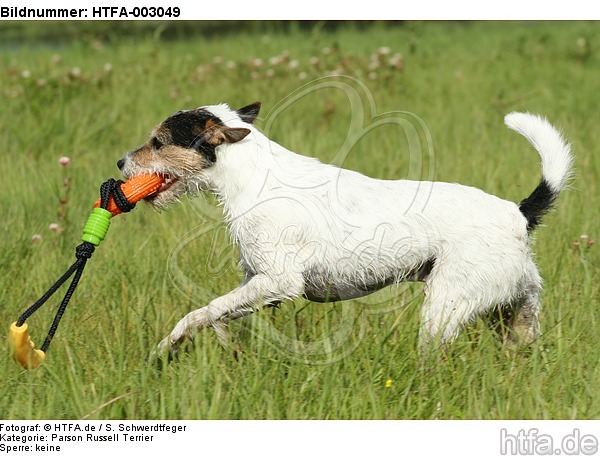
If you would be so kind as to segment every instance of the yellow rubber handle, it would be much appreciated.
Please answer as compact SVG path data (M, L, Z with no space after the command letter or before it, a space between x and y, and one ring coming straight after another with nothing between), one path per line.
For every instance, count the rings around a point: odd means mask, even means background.
M26 369L32 369L36 368L45 360L46 356L44 352L38 349L34 349L35 345L28 334L28 326L25 322L22 326L17 326L16 322L13 322L10 328L9 339L9 345L13 353L13 357L16 362Z

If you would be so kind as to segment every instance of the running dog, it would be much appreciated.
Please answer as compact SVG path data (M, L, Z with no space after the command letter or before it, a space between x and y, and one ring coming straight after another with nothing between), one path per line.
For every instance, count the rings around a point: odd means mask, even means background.
M246 276L237 288L186 315L157 347L158 355L174 354L180 344L201 329L212 326L221 342L229 344L228 322L252 313L262 306L273 306L300 296L316 302L338 301L360 297L404 280L425 282L419 343L421 349L451 343L466 324L493 309L511 309L510 333L514 338L529 344L540 332L538 320L542 282L529 247L531 235L569 181L572 162L570 147L546 119L526 113L510 113L504 118L507 126L525 137L541 155L542 179L532 193L518 204L498 198L479 189L454 183L375 179L295 153L270 140L253 125L260 109L260 102L235 110L224 104L176 112L154 128L147 142L117 162L126 179L144 173L161 173L167 181L147 202L161 209L186 194L213 191L223 207L225 220L240 253L239 264Z

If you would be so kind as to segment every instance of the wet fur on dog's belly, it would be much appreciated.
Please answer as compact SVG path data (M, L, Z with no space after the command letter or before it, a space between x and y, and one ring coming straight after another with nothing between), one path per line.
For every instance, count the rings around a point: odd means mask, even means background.
M365 273L342 277L335 277L330 273L320 271L312 270L304 274L304 278L305 282L303 296L310 301L319 302L332 302L358 298L363 297L380 290L395 283L406 282L426 281L435 263L435 259L430 259L412 270L404 271L395 271L383 277L372 274Z

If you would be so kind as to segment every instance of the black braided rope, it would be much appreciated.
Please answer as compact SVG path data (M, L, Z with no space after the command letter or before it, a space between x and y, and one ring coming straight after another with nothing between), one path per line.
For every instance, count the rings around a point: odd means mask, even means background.
M90 259L95 250L95 245L85 241L77 247L75 255L77 259L65 273L49 288L47 292L24 312L19 318L16 325L21 327L29 317L34 313L73 275L74 276L61 302L46 338L40 349L44 352L46 352L52 340L69 302L79 282L88 259ZM100 207L106 210L111 196L122 212L130 212L135 206L135 204L130 203L125 196L121 188L123 181L117 180L111 178L102 184L100 188Z
M102 184L100 189L101 199L101 208L106 209L111 195L112 196L116 204L122 212L129 212L135 207L136 203L130 203L122 191L121 185L125 182L111 178Z
M26 310L19 318L16 325L19 327L23 325L27 319L41 307L62 285L75 271L79 266L79 262L77 261L53 284L43 296Z
M79 265L76 270L74 277L58 309L47 336L41 347L41 351L46 352L53 338L70 300L78 284L83 272L87 259L83 258L78 260Z

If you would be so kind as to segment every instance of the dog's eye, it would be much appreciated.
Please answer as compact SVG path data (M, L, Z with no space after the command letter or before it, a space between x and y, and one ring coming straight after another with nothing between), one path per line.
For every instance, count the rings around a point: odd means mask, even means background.
M159 147L162 147L162 144L155 136L151 141L152 148L156 150L161 148Z

